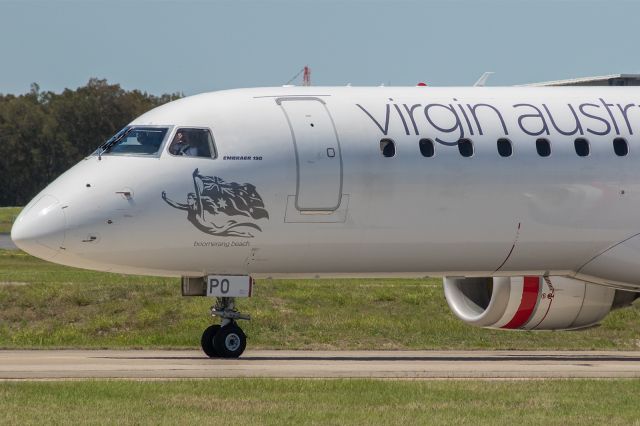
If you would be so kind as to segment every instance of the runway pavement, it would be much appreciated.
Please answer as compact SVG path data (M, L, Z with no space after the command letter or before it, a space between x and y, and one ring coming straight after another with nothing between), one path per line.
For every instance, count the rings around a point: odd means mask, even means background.
M640 377L640 352L614 352L448 351L246 351L242 358L236 360L208 359L198 351L120 350L0 350L0 379L51 379L116 378L151 379L237 377L324 378L487 378L496 379L519 378L529 379L542 378L601 378Z
M17 247L13 242L10 237L10 234L0 233L0 249L13 250L17 250Z

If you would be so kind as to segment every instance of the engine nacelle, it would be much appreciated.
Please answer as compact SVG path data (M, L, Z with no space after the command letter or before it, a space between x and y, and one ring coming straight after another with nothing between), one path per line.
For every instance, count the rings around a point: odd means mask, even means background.
M592 284L566 277L552 277L526 276L524 277L497 277L467 278L445 277L444 282L445 297L450 308L458 318L469 324L481 327L503 329L546 330L576 329L591 326L602 320L611 310L630 305L640 294Z

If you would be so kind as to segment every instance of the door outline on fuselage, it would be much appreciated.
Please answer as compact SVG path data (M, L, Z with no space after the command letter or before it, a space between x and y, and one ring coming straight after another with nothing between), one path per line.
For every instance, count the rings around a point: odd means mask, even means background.
M296 163L296 209L303 213L306 212L312 213L317 212L332 212L340 208L342 200L343 178L343 162L340 141L333 118L329 111L325 102L321 98L310 96L296 96L292 97L280 97L275 100L280 107L286 119L291 135L294 148ZM339 162L339 182L337 190L337 203L335 206L316 208L300 208L299 203L301 182L300 173L301 168L298 141L290 117L282 103L292 101L314 101L320 103L329 120L335 138L337 150L337 155Z

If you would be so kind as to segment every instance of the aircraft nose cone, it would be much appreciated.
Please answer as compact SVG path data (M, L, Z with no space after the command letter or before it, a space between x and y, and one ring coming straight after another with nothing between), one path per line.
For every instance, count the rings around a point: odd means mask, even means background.
M60 250L64 242L65 236L66 220L64 211L58 199L51 195L43 195L37 202L23 211L16 220L11 230L11 237L17 247L30 254L45 259L50 259L56 255Z

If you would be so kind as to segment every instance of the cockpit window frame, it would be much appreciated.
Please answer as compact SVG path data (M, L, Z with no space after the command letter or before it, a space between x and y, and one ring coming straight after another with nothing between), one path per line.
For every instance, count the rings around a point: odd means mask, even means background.
M175 125L173 129L171 130L170 135L162 149L164 155L165 153L171 157L184 158L196 159L209 160L216 160L218 157L218 153L216 141L212 129L208 126L185 126ZM206 130L209 134L211 143L210 146L211 156L203 156L181 155L172 154L169 150L170 146L174 139L178 131L183 129Z
M165 149L169 139L175 130L176 125L156 125L134 124L129 124L117 132L108 140L103 143L91 154L87 157L100 157L104 156L113 157L129 157L152 158L160 158ZM110 140L110 139L129 128L149 128L168 129L156 152L152 154L107 152L101 152L104 145Z

